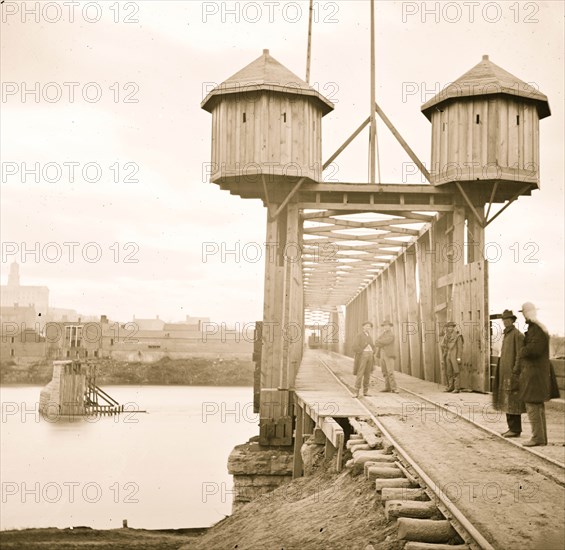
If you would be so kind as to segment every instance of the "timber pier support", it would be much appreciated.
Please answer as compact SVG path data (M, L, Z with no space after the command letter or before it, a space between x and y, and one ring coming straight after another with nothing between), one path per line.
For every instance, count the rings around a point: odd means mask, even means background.
M120 404L103 390L96 385L96 365L70 360L53 361L53 371L52 380L40 391L39 412L47 418L70 418L80 416L102 416L118 414L124 411L124 406Z

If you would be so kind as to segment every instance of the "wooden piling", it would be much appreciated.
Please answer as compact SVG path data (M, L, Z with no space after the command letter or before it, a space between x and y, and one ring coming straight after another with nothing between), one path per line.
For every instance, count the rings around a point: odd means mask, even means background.
M375 466L367 468L366 476L369 480L386 478L391 479L397 479L402 476L402 472L397 468L382 466Z
M455 538L457 534L448 520L442 520L420 519L399 517L398 522L398 539L403 540L436 543L448 543L451 539Z
M471 550L467 544L457 544L453 545L449 544L443 544L427 543L408 541L404 547L404 550Z
M430 519L439 515L439 512L434 502L428 501L401 500L389 500L385 502L385 515L388 520L401 517Z
M410 488L414 486L408 479L404 478L382 478L380 479L375 479L375 488L377 492L381 491L385 488Z
M387 487L382 489L381 496L381 501L396 500L413 500L424 501L429 500L428 496L423 489L419 488L393 488Z

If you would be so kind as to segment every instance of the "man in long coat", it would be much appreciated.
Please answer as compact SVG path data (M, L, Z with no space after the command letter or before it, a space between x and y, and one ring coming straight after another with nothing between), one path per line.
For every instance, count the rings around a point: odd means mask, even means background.
M441 351L441 364L446 382L447 388L443 391L456 393L460 393L460 384L459 380L464 340L462 335L456 329L456 323L450 320L445 327L445 334L440 343Z
M375 346L378 348L378 352L380 359L381 370L385 381L385 387L384 392L389 392L398 393L394 374L396 354L394 342L395 338L393 330L393 325L389 320L385 320L381 325L381 330L375 342Z
M363 391L364 395L368 395L370 376L374 366L374 357L375 347L371 333L373 326L372 322L367 321L362 324L362 331L356 337L353 344L353 350L355 354L354 361L354 373L356 377L355 385L356 393L355 397L360 397L361 387L363 384Z
M523 443L524 447L547 445L547 430L544 403L550 400L551 386L549 352L549 342L550 338L547 329L537 319L537 309L533 303L525 302L520 310L523 314L528 325L520 355L519 367L513 372L519 375L519 397L524 401L531 426L532 434L531 439Z
M520 436L522 430L521 421L521 414L526 412L525 406L518 396L519 385L518 378L513 372L519 370L520 353L523 345L524 335L513 325L518 318L509 310L505 310L501 316L505 327L500 357L493 385L493 405L495 409L505 412L508 428L502 435L507 438Z

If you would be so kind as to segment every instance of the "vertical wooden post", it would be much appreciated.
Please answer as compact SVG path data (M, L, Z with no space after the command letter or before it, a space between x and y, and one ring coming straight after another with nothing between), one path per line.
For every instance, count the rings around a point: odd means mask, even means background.
M306 72L306 76L305 80L309 85L310 77L311 54L312 32L313 6L313 0L310 0L309 5L309 12L308 35L307 53Z
M435 376L435 369L436 347L434 300L433 286L436 282L432 277L432 268L435 257L429 252L432 252L431 247L430 229L417 243L417 257L420 297L420 309L419 316L420 322L419 329L420 333L419 336L423 351L422 356L423 362L424 380L440 382Z
M370 151L369 155L370 171L369 183L375 183L376 149L376 122L375 105L376 101L375 92L375 35L374 6L374 0L370 0L370 66L371 64L370 76Z
M309 436L313 434L315 424L314 422L309 415L305 412L303 414L303 439L307 436Z
M303 321L303 286L301 268L301 223L297 202L290 201L281 211L276 219L267 219L267 243L277 243L276 251L272 245L267 253L264 296L263 344L261 362L260 439L261 445L292 445L292 413L291 392L301 356L304 336Z
M482 260L484 256L484 247L485 243L484 238L485 230L482 224L477 219L469 210L467 213L467 225L468 261L469 263ZM476 209L484 217L484 205L475 207Z
M294 442L293 469L293 478L301 477L303 472L303 464L301 452L301 448L303 443L303 417L304 413L302 408L295 398L295 406L296 418Z
M395 276L394 277L394 289L396 293L396 299L397 321L395 327L396 338L400 352L399 359L397 363L397 369L401 372L410 374L410 352L409 343L406 334L406 329L408 318L408 296L406 290L405 267L406 269L406 251L393 263Z
M465 207L454 207L452 218L451 246L449 250L451 254L447 257L448 265L448 272L456 276L464 264L464 259L465 253L464 249L465 245ZM455 285L451 285L451 291L448 297L448 316L459 325L463 320L460 315L455 319L459 306L459 295L458 290Z
M409 375L423 378L423 371L421 357L420 334L421 327L416 290L416 246L414 245L407 249L405 256L405 279L408 309L407 310L407 321L405 325L403 333L399 337L406 337L409 345L410 365Z

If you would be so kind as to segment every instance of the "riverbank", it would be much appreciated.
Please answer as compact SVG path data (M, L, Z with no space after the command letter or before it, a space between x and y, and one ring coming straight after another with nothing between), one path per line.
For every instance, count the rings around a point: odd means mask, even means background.
M88 527L79 527L75 528L59 529L53 528L0 531L0 545L2 549L28 550L54 548L65 550L79 550L93 548L100 550L134 549L151 550L158 548L164 550L177 550L179 546L198 538L206 529L151 530L135 529L94 530Z
M246 356L230 355L218 358L200 357L196 356L186 359L173 359L165 358L153 363L129 362L106 359L97 360L98 371L96 384L100 386L115 385L179 385L202 386L253 386L254 363ZM52 361L47 361L25 366L17 365L9 361L3 361L0 365L0 385L25 384L45 385L52 379Z

